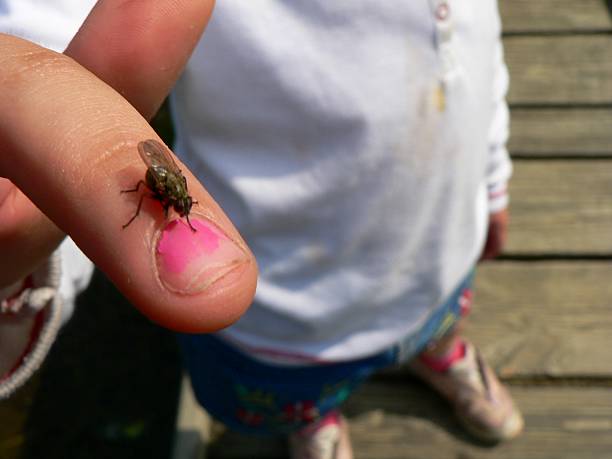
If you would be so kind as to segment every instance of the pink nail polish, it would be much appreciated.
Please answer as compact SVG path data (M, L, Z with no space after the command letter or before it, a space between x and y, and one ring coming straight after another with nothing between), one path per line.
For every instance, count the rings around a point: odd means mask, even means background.
M183 219L176 219L167 224L163 230L157 244L156 255L157 266L160 280L168 289L185 294L195 294L205 290L238 268L244 265L248 260L246 253L224 234L218 227L208 220L202 219L194 215L190 220L196 231L192 231Z

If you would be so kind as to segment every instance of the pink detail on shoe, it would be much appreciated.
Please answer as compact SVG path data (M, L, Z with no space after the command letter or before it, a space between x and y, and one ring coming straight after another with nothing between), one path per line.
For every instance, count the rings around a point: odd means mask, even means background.
M318 424L318 428L324 427L331 424L335 424L336 425L340 424L340 412L337 410L331 410Z
M321 419L306 426L298 431L298 435L313 435L319 430L329 425L339 425L341 421L341 416L339 410L335 409L329 412Z
M298 432L294 433L289 436L289 440L290 454L292 459L353 459L354 457L348 429L348 425L345 419L339 414L338 410L333 410L320 421Z
M422 363L424 364L432 370L438 372L445 372L456 362L464 358L466 353L466 347L465 342L461 340L457 340L457 342L453 349L448 353L440 357L436 357L423 353L419 357Z

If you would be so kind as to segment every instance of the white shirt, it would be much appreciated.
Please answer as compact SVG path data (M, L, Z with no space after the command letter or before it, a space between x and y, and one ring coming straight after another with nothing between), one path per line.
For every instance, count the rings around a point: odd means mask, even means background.
M258 260L260 275L255 304L237 323L220 334L260 357L279 353L326 360L342 360L374 354L417 329L474 266L483 246L489 211L502 209L506 202L504 190L511 168L505 148L508 114L504 99L508 76L502 60L499 17L495 3L489 0L450 1L449 16L436 19L437 1L383 2L376 0L328 1L225 0L216 4L213 17L173 95L178 137L176 149L236 224ZM488 203L488 191L497 198Z

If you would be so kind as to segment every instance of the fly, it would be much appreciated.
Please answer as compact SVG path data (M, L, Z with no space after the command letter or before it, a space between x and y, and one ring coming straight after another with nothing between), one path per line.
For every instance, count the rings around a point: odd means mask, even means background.
M185 217L189 226L194 233L196 231L189 219L189 215L192 205L196 203L188 193L187 182L185 177L166 148L156 140L150 139L138 143L138 151L147 168L145 180L140 180L133 189L121 190L121 193L137 192L142 184L152 193L148 197L159 201L162 205L166 219L168 215L168 210L171 206L181 217ZM139 214L145 194L142 194L135 213L127 223L123 225L123 229L129 226Z

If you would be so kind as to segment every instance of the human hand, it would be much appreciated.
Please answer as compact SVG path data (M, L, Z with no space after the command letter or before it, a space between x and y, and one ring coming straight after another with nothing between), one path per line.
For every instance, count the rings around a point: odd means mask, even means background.
M98 3L63 56L10 36L0 35L0 85L3 95L0 99L0 176L5 177L0 184L0 285L6 285L28 274L56 248L66 232L109 277L135 306L154 321L172 329L199 332L219 329L235 321L251 303L256 281L256 266L252 255L225 215L188 170L178 162L189 184L189 192L198 203L189 215L198 231L194 234L181 222L167 224L159 202L145 198L140 216L124 231L121 226L133 215L139 196L120 195L120 190L132 188L144 175L146 169L135 148L141 140L158 138L141 114L147 118L154 114L182 69L210 14L212 2L175 1L167 2L105 0ZM115 88L117 92L90 73L84 66Z
M505 210L490 214L487 237L485 245L481 256L481 260L489 260L498 256L502 251L507 239L507 232L509 217L508 209L503 209Z

